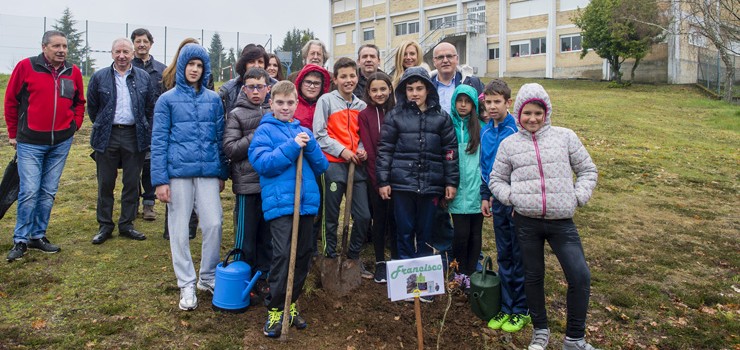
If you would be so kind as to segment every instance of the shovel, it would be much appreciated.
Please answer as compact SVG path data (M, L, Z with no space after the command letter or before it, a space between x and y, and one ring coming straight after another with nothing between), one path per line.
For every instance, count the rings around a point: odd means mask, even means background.
M296 175L296 179L294 195L294 201L293 216L291 238L289 263L289 267L286 286L286 293L284 307L284 315L288 315L289 313L293 291L293 287L295 275L295 267L297 251L298 229L300 217L300 209L303 159L303 150L301 148L297 162ZM283 316L282 327L280 338L281 342L287 340L288 333L290 326L290 317Z
M345 204L343 219L342 240L342 248L335 259L323 257L321 267L321 282L323 289L333 295L341 297L347 295L361 285L361 271L358 260L345 259L344 257L347 251L347 245L350 233L350 216L352 204L352 193L354 178L355 164L351 162L349 164L348 177L346 185Z

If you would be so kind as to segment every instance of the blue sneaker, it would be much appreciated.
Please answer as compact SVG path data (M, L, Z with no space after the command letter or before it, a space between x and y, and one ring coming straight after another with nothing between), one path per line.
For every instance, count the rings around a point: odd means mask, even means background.
M296 327L297 329L301 330L307 328L308 325L304 318L300 316L295 303L290 304L290 317L291 325Z
M280 336L282 327L282 323L283 311L273 308L268 311L268 316L267 320L263 329L263 334L271 338L276 338Z

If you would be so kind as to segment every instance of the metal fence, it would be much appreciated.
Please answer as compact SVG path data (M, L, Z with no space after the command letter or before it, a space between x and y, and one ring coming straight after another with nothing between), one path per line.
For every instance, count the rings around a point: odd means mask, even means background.
M723 96L724 92L724 85L728 68L721 59L716 51L712 51L707 49L699 49L698 56L697 83L705 87L706 89L715 93L719 96ZM733 91L735 96L740 96L740 59L736 56L732 56L732 65L729 69L735 69L735 80L733 84Z
M110 54L112 41L120 37L129 37L133 30L139 28L146 28L151 32L154 38L154 44L150 52L158 61L169 64L181 41L189 36L198 39L204 47L208 48L215 33L219 33L226 55L232 47L237 59L242 48L249 43L262 44L268 52L272 51L272 34L265 34L241 32L230 32L199 28L182 28L134 23L119 23L101 22L76 19L75 29L83 34L83 43L88 45L90 52L90 58L95 61L91 68L95 69L109 65L112 61ZM38 55L41 51L41 39L44 32L51 29L58 19L49 17L31 17L0 14L0 73L10 73L17 62L27 57Z

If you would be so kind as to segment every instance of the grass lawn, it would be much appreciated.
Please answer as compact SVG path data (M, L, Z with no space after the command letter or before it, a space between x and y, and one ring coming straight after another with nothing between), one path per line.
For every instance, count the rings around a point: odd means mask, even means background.
M740 108L709 99L691 86L635 85L622 89L601 82L542 80L554 103L553 124L573 129L579 135L599 168L599 183L589 204L578 211L575 218L593 277L586 337L603 349L740 349ZM264 308L257 306L242 315L221 315L210 310L210 298L199 292L201 304L195 312L185 313L177 308L178 294L167 242L161 239L164 205L156 205L160 217L152 223L137 219L136 226L150 238L142 242L115 238L98 247L89 242L97 230L95 165L90 158L89 136L91 124L87 119L73 146L59 188L48 233L51 240L63 248L60 254L46 255L33 251L22 260L0 267L0 349L62 348L66 349L157 348L298 348L264 339L258 329L264 321ZM379 348L378 339L390 339L385 348L399 348L396 338L407 347L416 347L413 324L404 324L406 336L373 333L373 323L393 321L363 319L362 308L356 315L340 308L331 313L356 322L346 328L314 308L312 333L295 334L299 345L308 349L356 349ZM530 333L507 336L485 329L482 322L470 323L475 326L462 333L442 333L445 348L526 348ZM559 346L565 329L565 281L555 257L547 254L546 293L553 346ZM223 253L233 242L231 183L222 195L224 210ZM12 208L1 222L0 254L7 254L11 246L16 209ZM493 235L488 222L484 234L484 252L496 257ZM0 164L3 168L15 152L4 140L0 144ZM451 312L468 315L465 303L453 303ZM304 295L308 304L322 293L313 288ZM200 234L193 242L194 260L199 261ZM508 79L513 90L532 80ZM0 93L4 96L8 77L0 75ZM7 139L7 131L1 121L0 140ZM362 254L371 262L372 249L368 246ZM384 293L384 286L360 293ZM390 320L398 309L388 306ZM120 182L115 193L120 197Z

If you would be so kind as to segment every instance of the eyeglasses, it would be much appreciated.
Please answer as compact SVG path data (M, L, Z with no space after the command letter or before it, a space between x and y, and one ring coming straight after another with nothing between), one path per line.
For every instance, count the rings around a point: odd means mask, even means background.
M255 85L244 85L245 88L250 91L261 90L265 88L267 86L263 84L257 84Z
M312 87L320 87L322 83L321 81L315 81L303 80L302 84L307 87L311 88Z
M449 54L445 55L441 55L433 57L435 59L433 60L442 61L446 60L450 61L458 55L455 54Z

